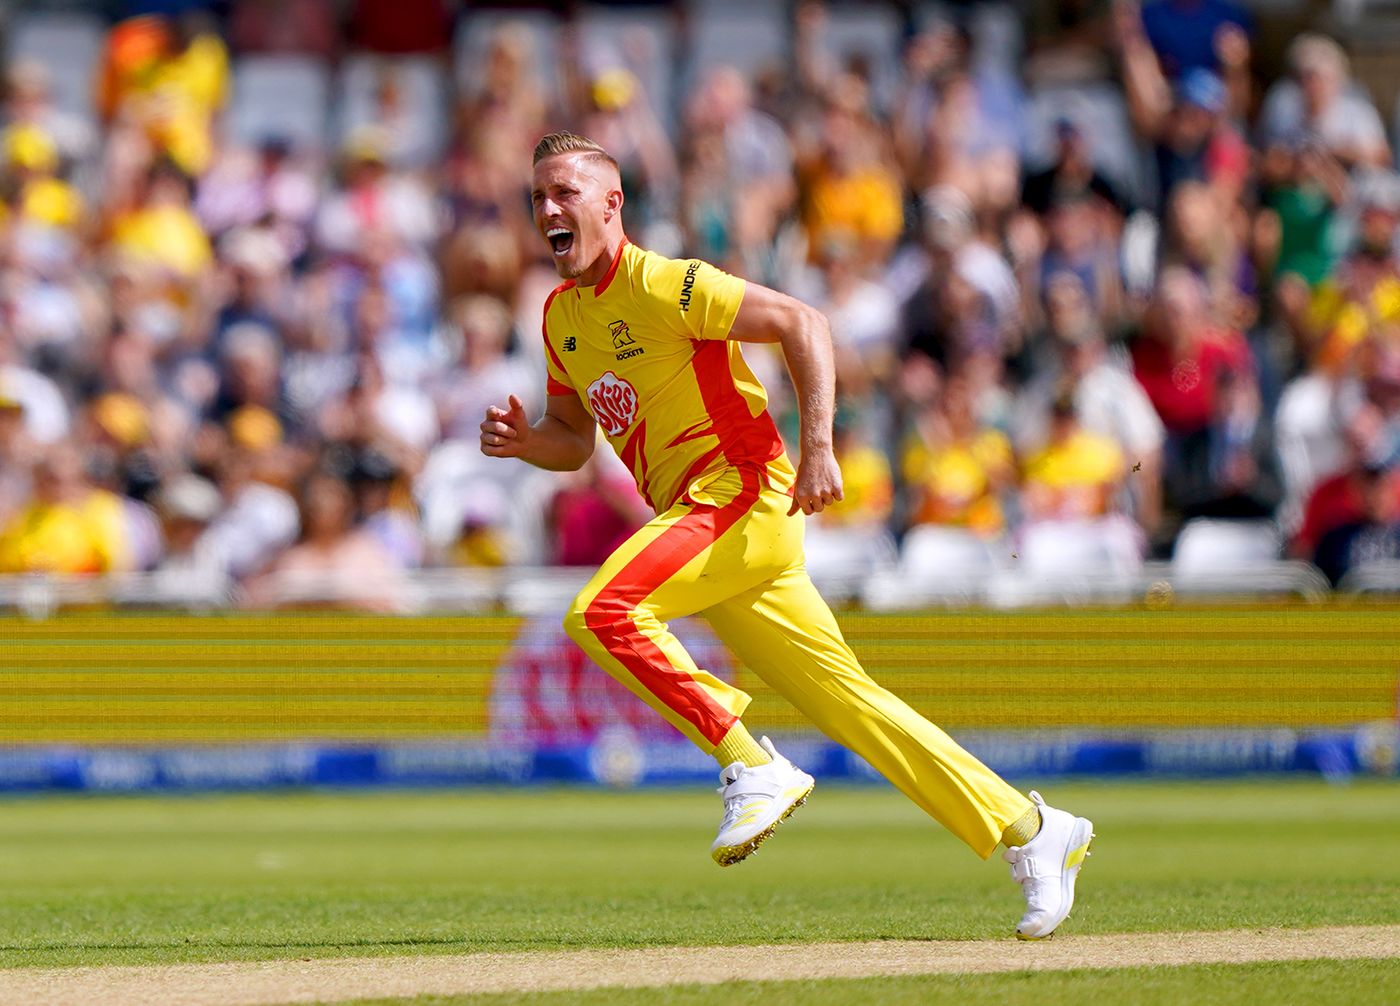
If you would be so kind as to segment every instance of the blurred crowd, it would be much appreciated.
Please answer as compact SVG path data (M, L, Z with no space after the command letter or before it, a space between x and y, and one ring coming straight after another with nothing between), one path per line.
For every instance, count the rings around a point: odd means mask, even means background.
M0 133L0 572L153 570L230 578L252 605L284 604L296 576L373 583L362 603L391 609L406 572L427 567L596 564L649 514L609 451L575 474L555 475L481 457L476 432L485 407L518 393L536 414L544 403L540 308L557 279L529 217L530 148L542 132L567 127L600 141L621 161L632 240L667 254L697 256L816 304L830 317L838 364L837 442L848 499L812 522L813 551L922 541L933 564L970 545L1034 564L1090 554L1118 567L1169 555L1182 528L1200 518L1273 531L1273 554L1312 560L1334 581L1359 562L1400 555L1400 182L1384 122L1337 41L1318 33L1295 37L1274 80L1256 69L1252 16L1227 0L1059 4L1048 19L996 5L879 11L898 20L895 59L837 43L838 4L733 5L729 15L777 21L784 50L747 68L687 60L684 9L628 4L603 45L564 16L480 19L439 0L234 0L220 4L170 3L104 26L86 115L55 101L57 67L10 49ZM364 85L348 114L327 97L316 139L273 128L306 89L252 93L253 73L311 66L323 81L354 65ZM795 403L780 356L746 345L785 434L796 434Z

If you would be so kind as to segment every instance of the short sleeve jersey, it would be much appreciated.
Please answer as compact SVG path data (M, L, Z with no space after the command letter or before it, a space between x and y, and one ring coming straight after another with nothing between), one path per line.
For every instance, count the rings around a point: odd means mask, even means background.
M673 260L625 242L602 281L590 288L566 281L545 302L543 326L550 395L577 394L634 477L641 494L658 513L668 509L697 482L729 467L765 467L783 457L783 446L767 408L766 392L745 362L737 343L727 339L744 296L745 282L699 260Z

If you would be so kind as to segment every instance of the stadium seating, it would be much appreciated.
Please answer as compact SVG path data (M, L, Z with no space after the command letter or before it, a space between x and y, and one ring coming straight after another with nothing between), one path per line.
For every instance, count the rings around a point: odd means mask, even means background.
M106 31L101 20L95 16L71 12L55 13L25 10L14 15L7 28L7 61L12 62L21 57L37 62L49 70L49 82L56 105L62 111L79 116L88 121L95 120L95 84Z
M330 71L323 62L314 57L280 56L244 56L234 63L234 87L225 116L225 130L232 140L251 145L273 137L291 140L304 149L319 151L326 147L332 81Z

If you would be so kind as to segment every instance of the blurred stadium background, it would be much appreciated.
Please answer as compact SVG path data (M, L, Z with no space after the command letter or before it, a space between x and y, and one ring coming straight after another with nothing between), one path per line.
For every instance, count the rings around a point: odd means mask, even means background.
M541 304L557 281L528 215L529 149L547 129L569 127L602 141L622 162L632 238L669 255L698 255L824 308L839 351L839 444L848 500L808 523L810 566L871 671L1008 773L1396 772L1400 569L1400 66L1400 8L1381 0L1115 3L454 3L443 0L5 3L0 214L0 789L144 789L320 783L653 782L708 777L713 768L581 658L558 629L562 606L601 559L647 515L626 474L604 451L581 473L559 476L481 457L475 431L485 407L513 393L542 406ZM682 630L707 663L755 692L754 727L786 734L797 759L829 775L865 776L848 754L819 740L694 623ZM796 431L795 403L779 358L747 346L785 432Z

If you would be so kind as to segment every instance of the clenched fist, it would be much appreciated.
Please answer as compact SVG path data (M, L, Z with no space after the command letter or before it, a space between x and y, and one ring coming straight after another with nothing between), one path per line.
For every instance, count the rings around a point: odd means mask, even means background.
M487 408L484 421L480 424L481 434L481 451L487 456L503 458L520 457L531 430L521 399L512 394L508 398L509 410L492 406Z

